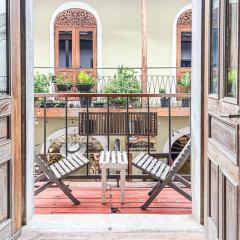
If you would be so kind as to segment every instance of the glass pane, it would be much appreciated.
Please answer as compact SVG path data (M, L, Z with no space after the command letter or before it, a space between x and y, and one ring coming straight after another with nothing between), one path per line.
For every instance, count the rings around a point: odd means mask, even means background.
M237 87L238 71L238 20L238 0L227 0L226 11L226 43L225 48L226 59L225 68L226 66L225 73L226 73L225 78L225 96L230 97L236 98Z
M212 3L211 12L211 48L210 77L210 93L213 94L218 94L219 76L219 0L212 0L211 3Z
M59 32L59 67L63 67L65 68L72 67L72 32Z
M7 46L6 21L6 0L0 0L0 95L8 93L7 92Z
M78 33L81 35L79 37L80 41L80 67L83 68L93 68L93 32L82 32Z
M190 32L182 32L181 35L181 67L191 67L191 55L192 39L192 33Z

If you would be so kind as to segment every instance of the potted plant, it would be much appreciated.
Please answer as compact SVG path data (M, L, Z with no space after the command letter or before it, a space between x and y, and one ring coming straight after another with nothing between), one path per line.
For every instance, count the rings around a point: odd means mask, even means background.
M103 108L105 104L105 101L100 99L97 99L97 100L93 102L94 107L99 108Z
M58 108L65 108L66 104L66 102L64 101L58 101L57 103L56 101L55 107Z
M140 93L141 91L140 83L137 79L134 70L127 67L121 66L118 70L117 74L115 74L113 80L104 87L104 93ZM126 105L127 101L127 99L122 97L117 97L119 98L110 98L109 101L110 103L115 105L116 106L122 106ZM138 97L131 97L128 102L132 105L136 105L140 102Z
M228 86L227 87L228 95L231 97L235 97L236 93L236 89L237 77L237 71L236 69L232 69L230 68L227 75Z
M42 74L38 72L37 72L34 77L34 93L49 93L50 82L48 76L44 74ZM36 99L38 98L34 98L34 102L40 101L39 102L40 106L43 105L43 101L39 100Z
M169 105L169 99L166 97L162 97L161 100L161 107L168 107ZM162 93L166 93L166 92L165 88L161 88L159 92Z
M63 75L59 75L54 77L56 86L58 91L61 92L63 92L70 91L72 86L72 82L71 79L67 78L69 77L64 77Z
M178 84L182 87L185 92L185 93L189 93L190 92L191 80L191 76L189 72L186 72L183 76L181 80L178 81ZM190 107L190 99L188 98L183 98L182 101L182 107Z
M96 82L95 78L90 74L84 71L81 71L77 77L77 82L76 86L79 92L82 93L89 93L93 90L92 89ZM91 106L91 98L82 97L81 96L80 101L82 107Z

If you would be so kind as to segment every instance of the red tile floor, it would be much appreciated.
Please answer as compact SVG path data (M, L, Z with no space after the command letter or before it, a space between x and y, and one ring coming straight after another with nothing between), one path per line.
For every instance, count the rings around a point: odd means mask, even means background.
M117 213L128 214L192 214L191 206L191 202L175 191L170 188L165 188L147 210L141 210L140 206L145 202L148 197L147 193L150 189L150 183L138 183L130 182L126 183L126 199L125 204L120 204L120 189L116 187L116 183L112 182L107 192L107 202L105 206L101 202L101 186L99 182L68 182L69 186L72 190L72 193L81 201L80 205L73 205L71 201L56 187L52 187L47 189L38 195L35 200L35 214L82 214L111 214L111 206L117 209ZM111 198L111 204L109 203Z

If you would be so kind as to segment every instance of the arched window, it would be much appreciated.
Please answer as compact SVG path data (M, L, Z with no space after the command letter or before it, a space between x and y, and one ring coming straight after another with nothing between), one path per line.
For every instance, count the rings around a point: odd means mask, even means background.
M97 67L97 22L93 14L85 10L77 8L72 8L64 11L57 15L54 26L55 35L54 36L55 40L55 44L54 50L55 54L54 58L55 64L55 73L61 73L65 75L72 75L73 79L75 79L75 77L80 70L85 70L94 73L93 69Z
M180 15L177 22L177 51L176 66L180 68L177 69L177 78L180 79L183 75L183 74L187 72L191 73L191 64L192 60L191 58L192 38L192 12L191 8Z

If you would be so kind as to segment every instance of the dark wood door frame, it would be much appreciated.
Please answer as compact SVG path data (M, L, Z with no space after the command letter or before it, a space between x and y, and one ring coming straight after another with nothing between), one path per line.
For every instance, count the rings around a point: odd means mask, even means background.
M9 104L0 106L0 116L9 116L9 124L4 126L8 129L9 135L9 141L11 142L11 146L8 151L11 157L9 168L9 193L8 217L10 225L10 228L4 227L0 233L0 237L11 237L15 238L20 233L25 217L25 188L26 184L25 179L25 162L26 150L25 146L26 132L26 107L25 109L26 103L25 99L26 93L26 46L26 34L25 27L26 23L25 16L25 2L30 0L8 0L8 25L7 29L8 35L7 42L8 40L8 77L10 82L7 96L1 96L2 101L6 100Z
M205 30L204 45L204 63L203 67L204 71L203 94L202 102L203 104L203 121L204 123L202 131L204 137L203 141L204 175L205 182L204 183L204 222L209 239L239 239L240 233L240 210L239 203L240 199L239 182L239 123L237 119L224 118L221 114L236 114L239 108L239 98L238 93L235 101L229 101L229 98L224 97L224 92L226 77L224 72L225 66L225 28L226 24L225 19L225 12L226 10L225 1L220 1L219 38L219 81L218 94L211 94L209 85L210 73L210 51L211 47L210 40L211 0L203 0L205 10L204 21ZM225 143L221 139L228 133L233 133L232 138L225 138ZM216 124L221 132L220 136L217 135L215 130ZM228 144L233 143L230 148ZM238 55L238 65L239 63L239 53ZM227 148L223 148L226 144Z

